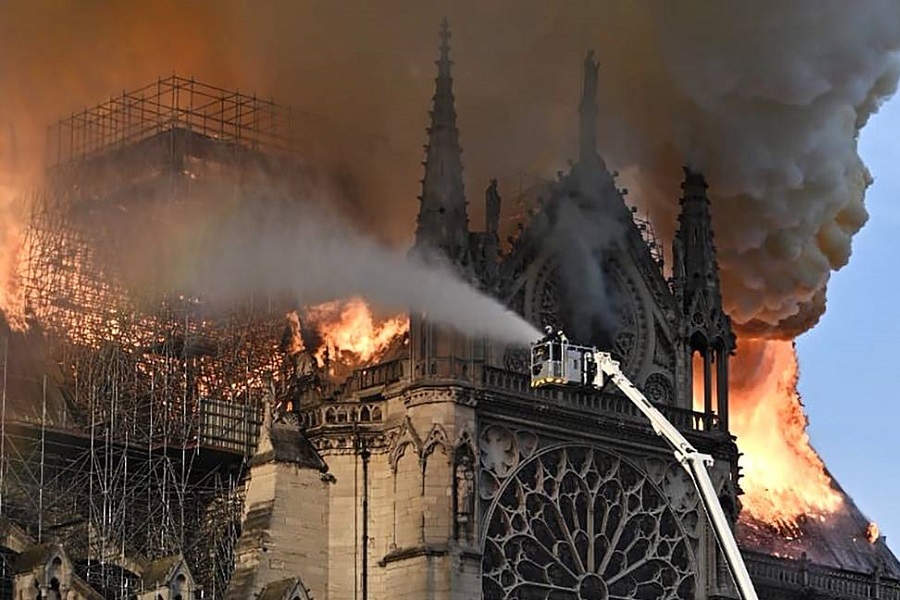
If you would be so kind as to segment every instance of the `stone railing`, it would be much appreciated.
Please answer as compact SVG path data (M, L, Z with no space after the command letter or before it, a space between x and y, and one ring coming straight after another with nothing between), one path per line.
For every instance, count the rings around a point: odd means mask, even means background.
M742 552L752 579L757 587L770 587L797 592L797 597L806 592L802 597L818 597L807 593L813 591L827 598L858 599L900 600L900 581L875 574L860 573L830 568L816 565L806 560L795 560L778 558L768 555L751 552Z
M618 393L559 387L531 388L528 375L486 366L482 370L482 384L485 389L527 398L532 400L537 399L546 403L594 413L609 413L641 421L645 420L631 401ZM685 430L708 431L718 429L718 417L713 414L706 414L667 405L657 405L658 409L677 427Z
M382 385L386 385L400 381L404 374L403 365L403 361L399 360L393 360L357 370L352 378L351 389L355 391L362 390Z
M417 382L432 378L443 381L450 379L467 382L486 391L515 397L532 402L536 401L585 412L610 415L640 422L646 421L633 403L621 394L613 391L596 391L584 389L557 387L532 388L527 374L461 361L439 365L447 369L436 369L436 374L414 377ZM406 361L396 360L357 370L334 394L331 400L306 405L302 421L306 427L357 422L379 422L383 413L376 397L367 399L368 408L363 412L351 405L357 404L354 393L392 384L401 381L405 375ZM677 427L683 430L712 431L719 428L717 416L666 405L657 405L661 412Z

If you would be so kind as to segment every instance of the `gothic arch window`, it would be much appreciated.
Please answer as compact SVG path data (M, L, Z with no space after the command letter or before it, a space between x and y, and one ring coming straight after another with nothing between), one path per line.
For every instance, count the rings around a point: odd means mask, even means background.
M487 600L510 600L516 598L587 600L693 600L696 567L688 538L662 491L642 471L618 455L593 447L574 445L550 448L533 456L505 480L486 516L482 568L483 597Z
M179 573L173 583L172 588L173 600L186 600L185 595L189 592L187 578L183 573Z

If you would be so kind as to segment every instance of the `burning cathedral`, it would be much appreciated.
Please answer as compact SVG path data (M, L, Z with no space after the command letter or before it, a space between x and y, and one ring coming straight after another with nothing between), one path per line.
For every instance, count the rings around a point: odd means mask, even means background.
M194 297L159 289L152 264L129 265L127 248L147 244L165 260L172 249L154 247L150 226L240 194L273 179L294 193L329 182L291 151L291 113L270 102L173 76L68 118L50 130L54 154L28 230L23 285L31 323L26 331L8 328L3 343L2 444L0 448L0 598L280 599L694 599L737 598L737 592L690 479L635 408L615 389L530 388L527 349L463 334L416 311L395 318L351 360L332 330L367 311L360 300L297 308L272 297L236 306L224 316ZM453 94L448 27L442 28L413 255L449 263L465 279L535 325L565 330L576 340L612 351L627 375L697 448L714 457L713 480L760 596L769 600L809 598L900 598L900 564L847 497L842 515L784 525L755 522L741 514L741 452L729 429L729 362L737 342L722 304L707 185L701 173L685 168L677 229L668 270L649 223L636 217L596 148L597 65L590 53L584 62L577 162L537 188L529 217L507 244L501 242L501 195L495 180L485 190L483 229L470 228Z

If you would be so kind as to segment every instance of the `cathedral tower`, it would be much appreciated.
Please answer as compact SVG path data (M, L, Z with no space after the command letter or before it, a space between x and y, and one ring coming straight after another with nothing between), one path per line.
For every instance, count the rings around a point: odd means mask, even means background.
M720 428L728 430L728 362L735 349L736 343L730 320L723 308L706 182L702 175L685 167L679 226L673 244L674 271L673 280L676 302L683 312L685 330L682 338L689 367L687 371L687 390L702 389L703 412L708 414L714 412L718 413ZM693 377L702 377L702 386L693 386Z

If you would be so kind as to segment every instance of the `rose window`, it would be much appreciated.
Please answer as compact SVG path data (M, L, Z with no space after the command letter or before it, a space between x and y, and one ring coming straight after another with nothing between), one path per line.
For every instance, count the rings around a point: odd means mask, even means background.
M641 600L692 599L694 595L693 557L684 532L663 494L641 471L619 457L599 449L583 447L562 447L540 453L524 464L506 480L487 516L482 572L483 596L486 600L611 600L628 599Z

